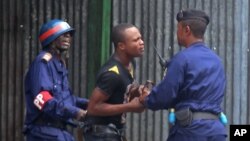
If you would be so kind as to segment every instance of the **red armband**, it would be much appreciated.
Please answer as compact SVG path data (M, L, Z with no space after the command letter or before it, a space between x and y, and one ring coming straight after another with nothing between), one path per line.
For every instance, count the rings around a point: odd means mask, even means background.
M47 102L48 101L53 98L50 93L49 91L41 91L35 98L33 102L38 109L41 110L42 110L44 106Z

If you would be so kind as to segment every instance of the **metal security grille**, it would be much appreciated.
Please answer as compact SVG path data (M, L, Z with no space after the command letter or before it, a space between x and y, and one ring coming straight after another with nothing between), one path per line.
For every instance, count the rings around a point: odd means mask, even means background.
M178 45L176 37L176 24L175 16L180 9L193 8L205 10L210 15L211 21L209 25L205 36L207 44L222 58L227 76L227 81L226 96L224 100L223 106L231 124L250 124L250 103L249 80L250 76L249 49L249 24L250 9L248 0L112 0L112 18L110 27L119 23L126 22L133 23L141 29L146 48L145 55L141 58L136 60L137 64L136 77L139 82L144 82L149 79L159 82L163 76L163 72L153 47L156 46L161 55L166 59L169 59L181 49ZM92 25L88 25L88 20L97 16L93 5L96 3L92 0L93 6L92 13L88 13L88 5L90 1L86 0L0 0L0 7L0 82L0 141L23 141L24 138L21 132L24 119L25 105L24 100L23 79L26 71L29 65L41 48L40 44L37 39L40 26L46 21L53 18L59 18L68 21L76 30L73 46L70 51L70 58L68 62L70 82L75 95L86 97L90 93L86 94L88 76L94 77L92 70L87 67L88 61L94 65L94 60L88 59L87 54L89 48L87 42L95 40L87 38L89 29ZM128 114L127 129L127 136L130 141L161 141L166 140L168 133L167 117L168 112L166 110L157 112L147 111L141 114ZM100 46L91 46L95 52L99 50ZM108 7L106 3L102 3L104 9ZM105 30L108 25L104 25L102 31ZM94 26L93 31L98 30ZM94 37L97 33L90 35ZM94 69L100 66L93 66ZM107 42L104 38L103 42ZM103 52L108 51L104 49Z

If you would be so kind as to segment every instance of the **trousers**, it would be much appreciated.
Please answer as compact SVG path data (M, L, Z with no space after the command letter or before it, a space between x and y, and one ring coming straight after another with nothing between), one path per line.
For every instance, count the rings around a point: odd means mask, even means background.
M75 140L71 133L68 132L68 131L57 128L46 126L34 126L25 134L26 138L26 141L75 141Z
M122 130L118 130L116 127L108 125L91 125L93 126L85 127L84 132L84 139L87 141L126 141L126 139L124 135L124 131Z
M226 141L226 137L225 135L221 135L207 136L208 137L204 136L186 136L182 134L183 135L175 134L170 136L169 136L167 140L168 141Z

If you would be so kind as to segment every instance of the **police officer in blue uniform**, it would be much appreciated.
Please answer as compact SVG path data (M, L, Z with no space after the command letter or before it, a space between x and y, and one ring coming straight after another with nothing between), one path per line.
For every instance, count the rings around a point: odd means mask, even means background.
M174 108L175 112L176 120L174 124L170 129L168 141L226 141L226 128L219 119L219 116L222 111L221 105L224 95L226 82L225 81L225 74L222 62L220 58L204 43L204 34L209 21L208 15L202 11L198 10L185 10L178 13L176 18L178 22L177 33L178 44L185 47L185 49L176 54L166 65L167 70L163 80L156 85L151 91L143 91L140 101L147 109L156 110Z
M88 109L88 113L86 117L85 125L84 130L84 136L85 140L90 141L126 141L125 132L126 112L141 112L142 108L138 110L133 108L134 103L138 103L139 99L137 98L133 99L129 104L127 100L127 93L131 85L134 81L134 65L133 60L135 57L139 57L143 55L144 49L144 43L142 37L138 28L131 24L123 23L114 27L112 31L112 40L114 44L115 50L114 54L110 58L102 67L99 72L97 76L96 85L93 91L89 102Z
M74 139L70 132L68 132L66 127L69 125L75 127L76 125L73 119L80 120L85 117L88 100L84 98L80 98L72 95L72 93L69 87L68 76L68 72L66 66L65 59L67 55L67 52L71 44L72 38L74 31L67 22L58 19L54 19L46 23L41 27L39 35L39 39L42 45L43 49L34 60L30 66L25 79L25 87L26 109L26 116L24 129L24 133L26 136L27 141L74 141Z

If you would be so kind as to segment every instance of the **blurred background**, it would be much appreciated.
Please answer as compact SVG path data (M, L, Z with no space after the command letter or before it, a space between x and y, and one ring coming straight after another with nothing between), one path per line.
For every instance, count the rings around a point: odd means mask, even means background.
M69 72L70 83L73 90L74 94L83 97L89 97L93 88L95 80L95 75L100 67L107 59L113 51L110 41L110 31L113 26L117 24L126 22L134 24L140 28L145 44L145 53L143 57L136 59L137 64L136 71L136 80L142 84L148 79L158 82L162 79L164 71L159 63L159 59L156 54L154 47L155 46L163 58L167 60L182 49L177 43L176 32L176 15L179 10L191 8L204 10L210 17L210 22L205 36L205 40L212 50L220 56L224 65L227 77L227 86L223 103L224 113L228 116L229 124L250 124L250 70L249 55L250 23L249 19L250 15L249 0L0 0L0 7L0 104L0 141L24 141L22 130L25 112L25 105L23 84L23 80L28 67L31 62L41 49L41 46L38 40L38 33L40 28L43 23L51 19L58 18L67 21L76 31L73 45L70 50L70 59L67 61ZM168 135L167 110L154 112L146 110L143 114L128 114L126 135L129 141L165 141ZM81 131L76 129L72 129L77 140L81 140Z

